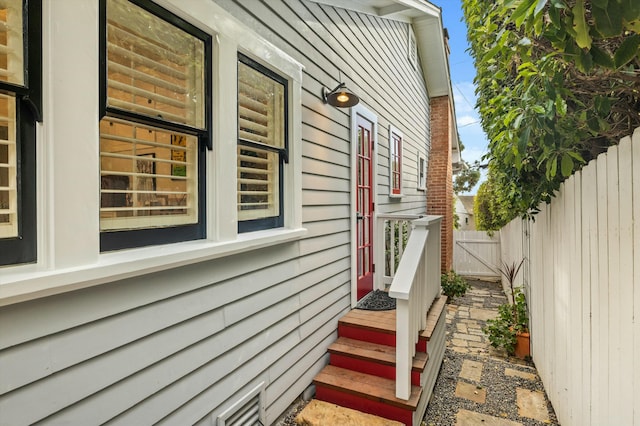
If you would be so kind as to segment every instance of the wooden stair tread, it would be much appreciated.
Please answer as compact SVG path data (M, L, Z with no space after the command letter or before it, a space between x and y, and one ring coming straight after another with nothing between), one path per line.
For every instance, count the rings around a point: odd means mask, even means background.
M411 386L411 393L410 398L406 401L395 397L395 381L379 377L353 371L330 365L327 365L314 379L314 384L341 391L364 398L381 402L407 410L416 411L422 390L419 386Z
M328 353L341 354L357 359L374 361L381 364L395 366L396 358L395 348L390 346L367 342L359 340L343 337L339 337L334 343L329 346ZM425 369L428 359L427 353L421 352L417 352L413 359L412 370L421 372Z
M435 300L432 304L427 314L427 323L425 329L421 333L420 338L429 341L441 316L441 315L445 308L447 299L447 296L443 295Z
M395 334L396 310L382 311L372 311L356 309L352 309L351 311L342 317L339 321L340 324L368 330L376 331L387 334Z

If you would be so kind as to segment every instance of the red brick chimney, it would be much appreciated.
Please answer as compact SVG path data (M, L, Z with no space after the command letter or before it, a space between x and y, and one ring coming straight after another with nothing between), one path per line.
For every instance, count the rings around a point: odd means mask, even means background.
M443 217L441 232L441 269L443 273L452 269L453 246L453 196L451 144L451 137L452 119L448 95L431 98L431 148L429 156L427 179L427 213L431 215L439 215Z

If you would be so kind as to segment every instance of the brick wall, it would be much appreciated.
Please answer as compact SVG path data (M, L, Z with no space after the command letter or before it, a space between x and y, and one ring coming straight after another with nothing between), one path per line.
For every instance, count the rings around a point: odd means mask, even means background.
M449 131L451 118L450 113L448 96L431 98L431 150L429 156L427 179L427 213L430 214L443 216L441 234L441 271L446 272L452 268L453 246L453 194L451 152Z

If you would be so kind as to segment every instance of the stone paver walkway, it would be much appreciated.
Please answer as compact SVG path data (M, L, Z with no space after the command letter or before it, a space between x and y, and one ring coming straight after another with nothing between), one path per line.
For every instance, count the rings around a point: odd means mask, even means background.
M558 425L553 409L546 396L542 383L532 362L509 357L490 346L487 336L481 331L487 320L496 317L498 306L507 302L499 282L470 281L472 288L464 297L455 299L447 308L447 347L443 364L423 424L427 426L525 426Z

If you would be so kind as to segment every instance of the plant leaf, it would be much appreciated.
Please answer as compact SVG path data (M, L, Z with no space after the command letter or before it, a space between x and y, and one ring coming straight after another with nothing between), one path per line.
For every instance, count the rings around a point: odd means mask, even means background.
M616 51L614 55L614 60L616 68L620 68L625 65L635 57L638 53L638 49L640 45L640 35L634 34L624 40Z
M557 114L562 117L566 116L567 110L567 104L565 100L560 97L557 97L555 102L556 110Z
M596 30L604 37L612 37L620 35L623 29L622 21L623 15L620 6L616 1L612 1L606 8L600 8L595 3L592 5L591 12L595 22Z
M573 170L573 161L571 157L571 156L566 153L565 153L562 158L561 163L561 171L563 176L568 178L571 174Z
M615 68L614 60L609 53L594 44L591 49L590 52L594 63L603 67L611 69Z
M576 0L576 3L573 9L573 27L576 32L576 42L579 47L584 49L585 48L589 49L591 46L592 40L589 34L588 28L586 22L584 0Z
M534 12L534 16L537 15L543 10L546 5L548 1L549 0L538 0L538 2L535 7Z

